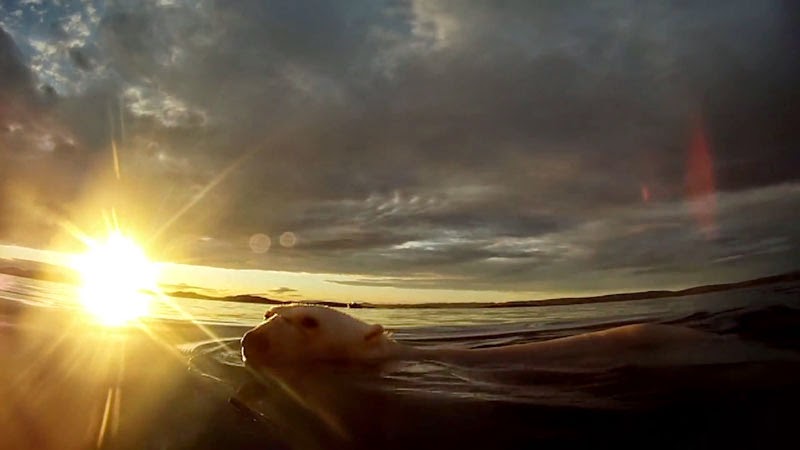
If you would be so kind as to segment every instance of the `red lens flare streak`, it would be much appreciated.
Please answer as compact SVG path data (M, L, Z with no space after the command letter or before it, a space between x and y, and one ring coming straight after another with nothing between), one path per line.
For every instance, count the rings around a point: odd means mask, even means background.
M706 238L712 238L717 234L716 215L716 196L712 153L705 127L702 118L694 120L686 165L686 178L685 182L687 201L690 211L696 223Z

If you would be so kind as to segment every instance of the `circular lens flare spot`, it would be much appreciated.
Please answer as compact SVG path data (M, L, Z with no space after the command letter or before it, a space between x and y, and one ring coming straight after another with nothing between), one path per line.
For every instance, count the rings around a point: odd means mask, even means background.
M286 248L290 248L296 245L297 239L296 235L292 231L288 231L281 234L279 238L280 245Z
M254 253L264 253L268 251L271 245L271 241L270 237L262 233L256 233L250 237L249 242L249 246Z
M157 267L148 260L143 250L134 241L115 231L104 241L92 243L86 253L77 256L73 262L73 266L79 273L82 281L79 293L81 302L85 309L101 323L110 326L119 326L148 314L151 297L145 290L156 291Z

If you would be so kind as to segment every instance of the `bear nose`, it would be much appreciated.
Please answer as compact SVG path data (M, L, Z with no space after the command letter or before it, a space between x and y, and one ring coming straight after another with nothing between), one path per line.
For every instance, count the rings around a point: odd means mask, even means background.
M243 335L242 339L241 339L242 355L245 360L249 358L252 359L257 354L263 354L269 349L269 340L261 334L250 331Z

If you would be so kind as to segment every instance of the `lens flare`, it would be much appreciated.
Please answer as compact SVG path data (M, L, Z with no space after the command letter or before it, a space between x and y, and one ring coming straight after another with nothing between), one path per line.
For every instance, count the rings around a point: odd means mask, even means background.
M144 252L134 241L118 232L112 232L105 242L91 242L88 251L74 259L73 266L80 274L82 282L80 289L80 300L85 309L100 323L110 326L119 326L148 314L152 296L145 291L156 291L157 270L155 265L149 261Z
M686 165L686 186L687 198L691 212L700 229L708 239L715 236L717 230L716 219L716 197L713 160L710 142L702 118L698 118L694 123L691 140L688 151L688 157Z

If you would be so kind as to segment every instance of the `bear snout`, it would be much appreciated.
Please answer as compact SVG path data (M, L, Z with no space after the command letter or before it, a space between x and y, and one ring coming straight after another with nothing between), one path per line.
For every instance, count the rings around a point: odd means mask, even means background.
M257 360L265 355L269 349L269 339L261 333L254 332L254 329L245 333L241 339L242 355L245 361L249 360L252 361Z

